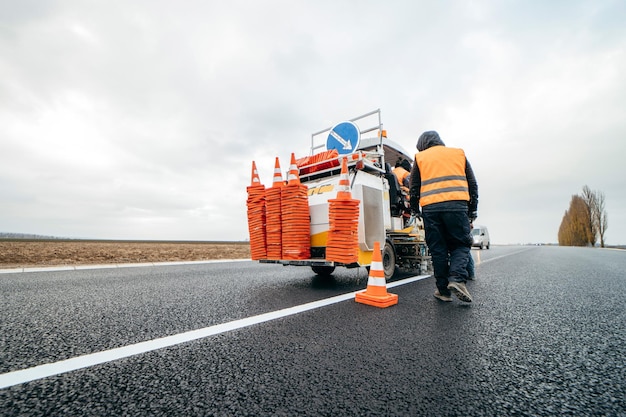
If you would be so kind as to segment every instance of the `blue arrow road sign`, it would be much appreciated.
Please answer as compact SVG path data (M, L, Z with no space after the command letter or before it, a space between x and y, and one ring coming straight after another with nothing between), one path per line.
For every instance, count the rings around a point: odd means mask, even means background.
M337 124L331 129L327 139L326 146L328 150L336 149L339 154L348 154L353 152L358 146L360 138L360 132L358 127L353 122L346 121Z

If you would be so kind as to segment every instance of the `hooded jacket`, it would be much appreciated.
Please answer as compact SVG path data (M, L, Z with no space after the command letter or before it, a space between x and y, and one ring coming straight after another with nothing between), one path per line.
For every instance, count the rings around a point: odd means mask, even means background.
M465 165L459 169L464 172L467 185L467 194L463 191L453 192L449 194L442 194L438 198L426 197L426 193L435 193L437 186L434 186L435 190L430 190L431 184L422 184L422 178L418 161L423 160L425 155L416 154L410 178L410 187L411 203L413 207L419 204L422 192L429 203L422 207L426 211L461 211L476 212L478 203L478 189L476 179L470 164L465 157L464 152L459 149L449 148L450 151L442 152L438 150L437 153L449 155L457 170L459 163ZM436 131L426 131L419 138L416 146L418 151L422 152L433 147L440 146L445 147L444 143L441 139ZM461 180L454 185L460 185L464 186L456 188L464 188L465 181Z

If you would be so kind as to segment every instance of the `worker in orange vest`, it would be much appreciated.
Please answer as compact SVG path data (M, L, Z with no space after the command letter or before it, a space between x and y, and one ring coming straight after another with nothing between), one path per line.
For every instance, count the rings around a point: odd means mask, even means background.
M392 171L398 180L399 185L402 192L406 197L407 202L408 204L409 192L410 180L411 164L407 159L399 158L396 162L394 169Z
M415 156L410 182L410 204L412 213L423 217L426 242L431 253L437 289L434 296L440 300L450 302L452 292L460 301L473 302L465 283L469 276L467 270L472 242L470 231L470 223L477 217L478 195L478 186L473 170L462 149L446 147L436 131L427 131L420 136L416 145L418 152Z
M396 161L395 166L392 171L398 180L401 187L404 186L408 189L409 185L410 169L410 164L405 159L401 158ZM406 163L404 167L403 165L404 162L408 163L408 170L406 167Z

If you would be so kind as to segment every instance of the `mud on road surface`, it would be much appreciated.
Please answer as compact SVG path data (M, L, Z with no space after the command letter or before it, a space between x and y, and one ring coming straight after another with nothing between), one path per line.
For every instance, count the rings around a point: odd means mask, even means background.
M196 261L222 259L250 259L250 253L249 242L177 242L155 241L105 241L83 240L0 240L0 269L9 268L40 267L70 265L112 264L131 263L142 263L180 261Z

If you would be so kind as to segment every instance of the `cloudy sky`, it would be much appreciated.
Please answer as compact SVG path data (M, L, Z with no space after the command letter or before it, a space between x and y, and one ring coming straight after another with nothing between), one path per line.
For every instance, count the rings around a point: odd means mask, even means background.
M493 243L556 242L559 225L570 201L586 185L605 194L608 244L626 244L626 2L620 0L506 1L488 0L446 1L280 1L170 1L0 0L0 232L17 232L80 238L192 240L243 240L248 238L245 201L252 160L256 160L262 182L270 185L275 156L286 171L291 151L298 157L308 155L312 132L379 108L389 137L414 153L417 138L424 130L437 130L448 146L463 147L479 179L479 223L489 226Z

